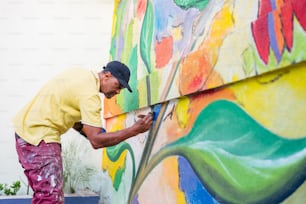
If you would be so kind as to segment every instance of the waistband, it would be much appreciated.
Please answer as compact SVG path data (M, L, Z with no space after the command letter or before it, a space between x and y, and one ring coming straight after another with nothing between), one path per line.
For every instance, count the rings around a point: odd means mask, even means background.
M15 131L15 138L18 139L23 139L18 135Z

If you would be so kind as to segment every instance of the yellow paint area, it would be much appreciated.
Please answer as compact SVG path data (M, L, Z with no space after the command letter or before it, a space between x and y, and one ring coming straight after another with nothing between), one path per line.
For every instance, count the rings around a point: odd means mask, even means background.
M177 103L175 113L177 117L178 125L179 123L180 128L184 128L186 125L190 117L189 113L188 115L189 107L189 101L188 97L183 97L179 99Z
M182 39L182 32L183 32L181 27L175 27L173 28L172 28L171 32L171 36L172 36L174 41L178 41Z
M165 171L164 170L165 176L164 178L166 181L165 185L167 185L171 186L171 189L175 190L176 203L179 204L184 204L186 203L185 199L185 195L178 187L180 186L179 181L178 161L178 158L176 157L171 157L167 159L163 163Z
M106 122L107 124L107 130L108 132L112 132L120 130L125 128L126 116L126 114L123 114L119 115L115 117L109 119L108 118Z
M109 175L112 179L113 183L114 182L115 176L118 169L122 169L124 168L127 151L124 151L120 156L115 162L111 161L107 155L106 150L106 149L103 150L102 163L102 168L103 170L107 170ZM107 122L107 131L109 132L113 132L125 128L125 124L126 116L127 115L123 114L116 117L108 119Z
M126 155L127 155L127 151L124 151L120 156L115 162L111 161L107 155L107 152L105 148L103 151L103 155L102 168L103 170L107 170L109 175L111 178L113 183L114 183L116 174L119 169L123 169L125 165Z
M113 14L114 13L113 17L112 26L112 38L113 38L115 34L115 30L117 21L117 15L116 15L118 8L118 6L120 2L120 0L114 0L114 10Z
M139 94L139 99L138 97L139 103L139 107L143 107L147 105L147 87L146 80L142 79L144 80L139 80L138 83L138 89L139 93L143 93L141 94Z
M306 137L306 131L305 119L306 111L305 107L306 101L306 93L305 89L306 85L306 63L301 63L290 67L257 77L234 84L229 88L234 91L237 98L237 102L242 104L242 105L251 116L260 123L274 133L284 137L293 138Z
M220 11L216 16L214 19L208 39L201 45L202 49L209 50L209 53L211 53L211 64L215 65L217 58L218 52L223 41L225 37L232 29L234 25L234 23L232 13L232 8L227 3Z

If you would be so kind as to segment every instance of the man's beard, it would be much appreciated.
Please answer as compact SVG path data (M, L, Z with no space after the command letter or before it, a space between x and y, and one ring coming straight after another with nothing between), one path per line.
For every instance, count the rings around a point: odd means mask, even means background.
M106 98L110 99L111 98L117 94L114 92L110 92L105 94L104 94Z

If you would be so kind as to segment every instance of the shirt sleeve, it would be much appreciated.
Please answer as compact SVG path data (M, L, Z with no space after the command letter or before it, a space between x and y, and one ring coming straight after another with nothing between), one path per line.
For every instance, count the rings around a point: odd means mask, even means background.
M96 127L102 127L101 112L102 108L101 107L101 99L99 95L90 95L92 96L87 96L82 98L80 102L80 106L81 118L82 123L88 125Z

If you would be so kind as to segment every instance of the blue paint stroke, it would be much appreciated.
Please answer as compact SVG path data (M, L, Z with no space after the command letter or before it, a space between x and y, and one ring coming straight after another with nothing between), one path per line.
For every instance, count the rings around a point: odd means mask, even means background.
M185 196L187 203L198 204L212 204L217 203L209 193L208 193L195 173L187 160L183 157L180 156L178 157L179 169L180 186L181 190L185 193Z
M274 53L278 63L281 59L281 55L278 48L277 40L275 31L274 26L274 20L273 13L269 13L268 16L268 28L269 36L271 44L271 47Z

